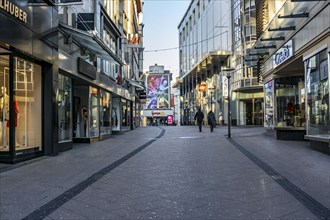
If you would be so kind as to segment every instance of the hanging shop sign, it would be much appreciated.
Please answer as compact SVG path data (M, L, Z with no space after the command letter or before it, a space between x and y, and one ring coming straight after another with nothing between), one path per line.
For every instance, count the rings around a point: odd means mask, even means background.
M0 0L0 9L6 12L17 19L25 23L27 23L27 18L28 20L27 13L18 6L7 0Z
M293 53L292 40L290 40L273 55L273 64L274 68L283 63L291 57L293 56Z
M199 85L198 89L199 87L198 91L201 92L206 92L206 84L204 83L199 84Z

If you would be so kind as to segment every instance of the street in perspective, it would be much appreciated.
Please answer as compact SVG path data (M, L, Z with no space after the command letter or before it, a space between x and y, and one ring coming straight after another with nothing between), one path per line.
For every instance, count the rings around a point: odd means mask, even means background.
M307 219L330 220L330 0L0 0L0 220L75 219L217 219L221 220L242 219Z
M137 129L94 144L78 144L71 150L54 157L44 157L21 166L2 168L0 193L1 219L329 219L330 201L330 161L328 155L311 149L307 142L278 141L268 135L260 128L233 128L232 138L228 140L226 127L216 127L212 133L207 126L200 133L197 126L165 126L163 127L146 127Z

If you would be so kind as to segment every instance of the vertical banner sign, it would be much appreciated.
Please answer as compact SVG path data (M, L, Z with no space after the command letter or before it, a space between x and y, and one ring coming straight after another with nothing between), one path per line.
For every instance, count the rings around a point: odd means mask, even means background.
M228 78L224 76L222 76L222 96L224 97L228 97Z

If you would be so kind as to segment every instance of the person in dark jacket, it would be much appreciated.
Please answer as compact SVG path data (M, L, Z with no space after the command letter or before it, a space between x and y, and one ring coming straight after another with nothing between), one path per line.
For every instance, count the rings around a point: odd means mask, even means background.
M202 130L202 125L204 117L204 115L200 108L199 108L195 115L194 119L197 120L197 123L199 127L199 132L203 131Z
M214 113L213 113L211 109L207 115L208 124L210 125L211 132L213 132L213 129L216 122Z

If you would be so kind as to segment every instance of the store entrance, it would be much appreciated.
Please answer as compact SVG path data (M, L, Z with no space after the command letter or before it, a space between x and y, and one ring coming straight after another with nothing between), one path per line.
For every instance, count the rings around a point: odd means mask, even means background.
M240 105L243 111L243 114L241 115L242 119L241 118L241 123L245 123L245 125L263 125L263 99L261 98L254 98L252 99L248 99L242 100Z

